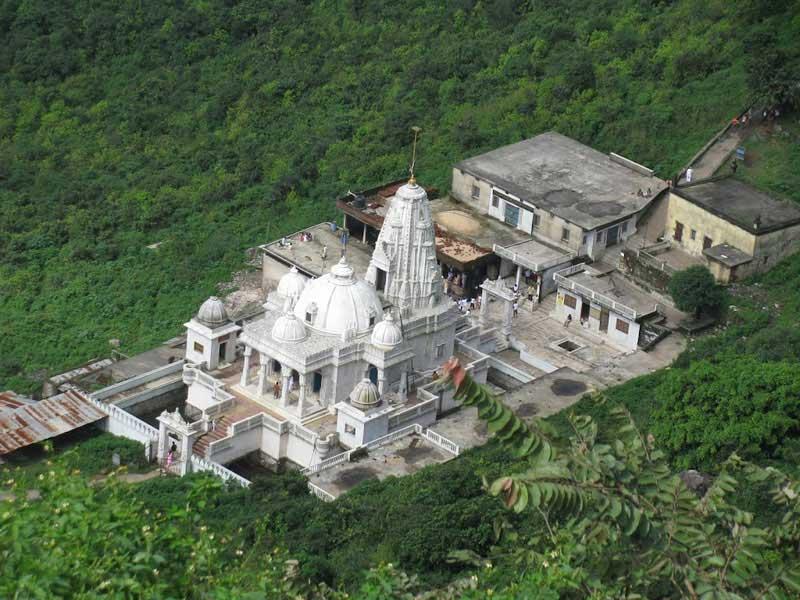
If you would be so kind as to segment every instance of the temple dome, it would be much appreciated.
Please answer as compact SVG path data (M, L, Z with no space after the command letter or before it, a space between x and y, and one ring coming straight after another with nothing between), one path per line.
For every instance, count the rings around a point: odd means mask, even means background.
M343 256L340 261L332 267L330 272L307 283L294 307L294 315L314 330L324 333L339 335L351 330L357 335L364 334L380 320L383 311L380 299L374 288L366 282L355 278L353 270L347 263Z
M227 323L229 319L227 311L223 303L219 298L212 296L207 299L201 306L195 318L203 324L212 328L222 325Z
M300 274L295 265L290 270L280 278L277 288L277 292L287 298L298 298L301 294L306 285L307 280L304 276Z
M374 328L371 337L371 344L383 350L388 350L397 346L402 343L403 338L401 329L395 321L390 311L386 316L383 321L379 322Z
M365 378L355 386L349 397L351 403L354 407L365 411L377 406L380 402L380 396L377 388L370 380Z
M304 340L306 336L306 330L304 324L292 313L287 313L278 318L273 325L271 335L275 341L291 343L298 342Z

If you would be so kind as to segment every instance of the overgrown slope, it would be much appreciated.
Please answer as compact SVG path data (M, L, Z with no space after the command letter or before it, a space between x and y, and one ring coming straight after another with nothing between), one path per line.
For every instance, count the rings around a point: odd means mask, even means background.
M174 334L203 298L241 264L243 249L333 214L335 195L404 174L408 158L410 125L425 128L418 168L423 182L447 188L450 164L472 154L553 128L602 149L620 152L670 175L747 100L744 41L753 30L776 27L792 32L795 2L589 0L542 2L407 1L243 2L69 1L7 0L0 5L0 275L0 388L34 389L44 373L108 352L108 338L121 338L124 352L138 351ZM164 241L156 251L145 246Z

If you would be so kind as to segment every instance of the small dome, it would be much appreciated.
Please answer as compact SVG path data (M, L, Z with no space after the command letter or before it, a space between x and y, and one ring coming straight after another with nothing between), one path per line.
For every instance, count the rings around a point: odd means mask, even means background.
M390 311L381 322L377 323L374 328L371 337L371 344L383 350L388 350L397 346L402 343L403 339L402 332L400 328L394 320Z
M305 277L299 273L298 269L294 265L286 274L281 277L277 287L277 292L285 297L297 299L300 296L304 289L307 281Z
M374 287L362 280L355 278L353 270L343 258L332 267L329 273L308 282L294 306L294 313L297 318L304 321L314 330L324 333L338 335L351 331L358 335L366 334L381 318L383 310L381 301Z
M195 318L205 325L213 328L227 323L229 319L227 311L223 303L219 298L212 296L205 301L201 306Z
M274 340L280 342L286 342L290 343L302 341L306 336L306 330L304 324L291 313L287 313L278 318L274 323L271 334Z
M368 410L376 406L380 403L380 399L378 389L369 379L365 378L355 386L349 397L351 403L354 407L364 411Z

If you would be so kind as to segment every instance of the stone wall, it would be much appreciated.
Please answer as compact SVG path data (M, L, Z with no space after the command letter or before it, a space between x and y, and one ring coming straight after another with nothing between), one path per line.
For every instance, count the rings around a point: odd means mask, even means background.
M654 290L664 293L668 293L668 286L672 273L657 267L640 255L638 251L625 248L622 252L622 256L621 265L624 273L641 285L649 290Z

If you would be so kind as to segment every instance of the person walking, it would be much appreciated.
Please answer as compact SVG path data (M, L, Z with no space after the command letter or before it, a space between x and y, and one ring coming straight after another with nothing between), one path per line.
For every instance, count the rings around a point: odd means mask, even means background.
M274 399L278 399L280 396L281 391L281 387L279 381L280 380L276 380L273 386L273 395Z
M515 299L512 306L513 312L513 317L517 317L518 315L518 311L519 305L518 300Z

